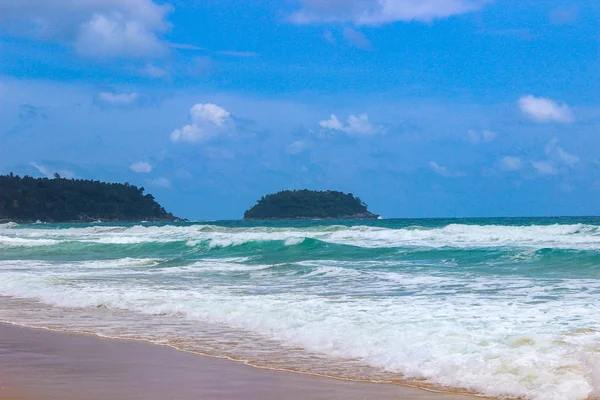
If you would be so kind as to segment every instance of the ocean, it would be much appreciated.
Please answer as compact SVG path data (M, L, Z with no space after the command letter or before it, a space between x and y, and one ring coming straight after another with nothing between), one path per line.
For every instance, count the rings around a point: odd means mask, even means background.
M367 221L297 221L249 222L237 221L161 224L0 224L0 321L29 326L91 333L108 337L145 340L186 351L242 361L254 366L351 379L407 384L434 390L461 391L497 397L512 397L539 400L582 400L600 393L600 218L526 218L518 219L398 219Z

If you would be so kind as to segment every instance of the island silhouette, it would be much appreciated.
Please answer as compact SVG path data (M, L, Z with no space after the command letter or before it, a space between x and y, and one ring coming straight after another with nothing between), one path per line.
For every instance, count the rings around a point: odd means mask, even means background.
M0 222L16 222L20 223L39 222L134 222L141 221L158 222L179 221L180 219L168 212L157 202L151 194L144 194L145 188L123 183L110 183L88 180L62 178L59 174L55 174L54 179L25 176L11 175L0 175Z
M317 191L305 189L301 190L286 190L264 196L251 208L244 212L244 220L300 219L376 219L380 216L369 211L366 204L359 198L350 193L345 193L338 191Z

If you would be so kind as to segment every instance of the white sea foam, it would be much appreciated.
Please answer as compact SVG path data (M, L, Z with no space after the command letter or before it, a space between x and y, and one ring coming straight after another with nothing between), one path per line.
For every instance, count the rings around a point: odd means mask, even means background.
M226 286L204 275L190 280L185 276L208 271L259 271L269 266L244 264L249 259L241 258L199 260L186 266L160 269L161 260L128 259L67 262L25 261L0 261L0 294L34 298L61 307L107 307L130 310L145 314L167 314L205 323L224 324L332 357L358 359L371 366L444 385L469 389L496 396L521 396L538 400L567 400L584 399L596 389L599 359L597 349L600 342L600 310L596 306L600 283L596 280L569 279L540 281L518 277L458 277L453 275L404 273L351 268L351 262L340 263L323 261L302 262L302 268L313 268L311 273L297 277L300 281L278 280L275 274L241 284L232 279ZM411 296L368 296L367 292L385 294L385 290L406 291ZM323 296L322 293L345 286L349 289L335 296ZM128 279L129 274L146 274L144 280ZM260 293L256 285L269 287L270 293ZM309 288L300 282L312 281L316 287Z
M127 227L95 226L83 228L49 229L22 228L18 229L1 228L0 244L11 245L10 238L30 240L32 245L37 244L32 241L37 239L86 242L108 244L134 244L156 242L184 242L192 246L206 241L213 248L233 246L254 242L280 241L288 245L296 245L308 238L320 240L324 242L370 248L416 247L421 248L459 248L514 247L540 249L545 248L587 250L594 250L600 248L600 233L598 226L581 224L516 226L451 224L440 228L404 228L394 229L362 226L352 227L338 226L297 229L283 228L227 228L207 225L146 227L142 226Z
M0 235L0 246L15 247L26 247L47 246L59 244L60 242L59 240L49 239L31 239L15 236L16 237L6 236Z

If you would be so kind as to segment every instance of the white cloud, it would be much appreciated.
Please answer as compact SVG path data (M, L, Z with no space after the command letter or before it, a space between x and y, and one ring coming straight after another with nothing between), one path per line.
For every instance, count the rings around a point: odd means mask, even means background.
M299 140L301 141L295 141L288 145L286 148L287 153L294 155L299 154L305 151L308 147L307 143L303 141Z
M170 47L184 50L203 51L209 51L211 50L205 47L202 47L187 43L182 43L170 42L169 45Z
M94 15L91 20L83 24L79 34L75 41L75 47L79 53L86 56L113 57L117 56L136 57L141 57L152 56L164 52L165 49L163 43L158 39L154 33L148 30L137 21L130 21L124 20L120 17L110 17L102 15Z
M52 179L55 178L54 173L58 173L62 178L65 178L70 179L75 178L75 174L73 171L65 169L60 170L55 172L44 166L40 164L34 163L36 162L31 162L30 165L37 169L40 173L47 177Z
M554 138L546 145L545 152L548 157L548 160L536 161L532 161L531 164L534 169L539 173L543 175L556 175L567 172L568 168L573 168L580 160L578 156L569 153L559 146L557 138Z
M363 33L353 29L349 27L345 27L343 31L343 35L345 40L352 45L360 49L371 49L373 44L369 41Z
M571 154L567 152L562 148L558 144L558 140L554 137L547 145L545 150L547 155L552 159L558 162L566 165L572 167L580 161L579 157Z
M168 76L168 72L164 69L156 66L150 63L149 63L139 71L144 75L153 78L163 78L167 76Z
M190 110L191 123L173 131L170 136L172 142L204 142L224 133L235 129L235 124L228 111L221 107L215 104L208 103L206 104L195 104Z
M531 164L535 170L537 170L540 174L547 175L555 175L559 173L558 169L550 162L548 161L532 161Z
M446 18L479 10L492 0L356 0L299 0L302 8L291 15L290 20L296 24L329 23L336 22L340 23L349 22L359 25L378 25L402 21L410 21L429 22L433 20Z
M179 129L174 130L171 134L170 137L173 142L199 142L208 139L204 131L194 124L188 124Z
M383 133L384 129L380 126L374 126L369 122L367 114L362 114L358 116L350 115L348 119L348 124L346 128L346 131L351 134L367 134L365 135L372 134Z
M538 122L550 122L569 123L574 121L574 117L568 105L564 103L558 103L552 99L541 97L536 97L532 95L525 95L520 98L518 102L520 109L524 114Z
M501 168L507 171L516 171L521 169L522 167L522 162L520 158L519 157L509 156L505 156L500 160L500 164Z
M112 93L114 92L102 92L97 95L96 99L100 104L105 105L116 107L122 107L129 106L137 102L140 98L140 94L136 92Z
M230 113L221 107L214 104L198 104L194 105L190 111L190 113L192 116L193 120L207 121L217 126L222 127L230 120Z
M130 165L129 169L137 173L149 173L151 172L153 168L152 167L149 163L140 161L141 162L137 162Z
M344 130L344 126L343 125L339 120L336 115L332 114L331 114L329 120L323 120L319 122L319 125L324 128L334 130Z
M469 141L474 144L479 144L477 143L483 142L488 143L494 140L498 135L496 132L488 130L484 130L480 133L474 130L470 130L467 132L469 139Z
M146 181L148 185L157 187L166 188L170 188L171 184L170 180L164 177L160 177L155 179L149 180Z
M432 170L438 174L443 176L452 178L457 177L463 177L466 175L462 172L449 170L448 168L444 166L440 166L437 162L433 161L432 160L429 164L429 165Z
M362 114L358 116L352 115L348 116L347 124L343 124L333 113L328 120L319 121L319 125L323 128L333 130L341 131L353 135L369 135L382 133L386 132L383 126L374 125L370 123L367 114Z
M53 174L49 169L42 165L38 164L34 162L31 162L30 165L37 169L40 173L49 178L53 178Z
M55 41L73 46L81 55L99 57L118 57L133 58L137 57L154 58L158 55L164 54L167 50L166 42L160 36L169 29L170 25L165 19L172 9L170 5L159 5L150 0L26 0L9 0L0 2L0 23L9 29L14 34Z

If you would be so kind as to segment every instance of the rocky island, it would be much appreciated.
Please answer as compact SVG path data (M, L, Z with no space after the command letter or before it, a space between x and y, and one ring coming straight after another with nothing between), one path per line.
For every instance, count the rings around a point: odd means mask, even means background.
M377 219L379 216L368 211L366 204L352 194L335 191L286 190L264 196L251 208L244 213L244 220L302 219Z
M145 188L137 187L128 183L107 183L98 181L73 179L65 179L56 174L54 179L29 177L29 176L20 177L12 174L6 175L0 175L0 222L11 222L26 223L39 221L44 222L92 222L96 221L119 222L150 221L154 222L179 220L157 203L151 194L144 194Z

